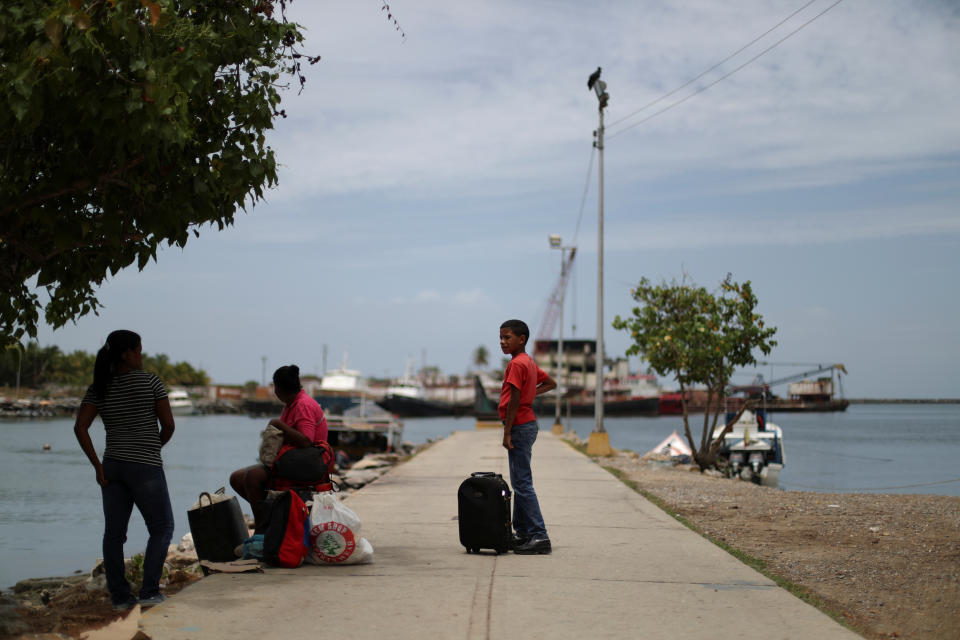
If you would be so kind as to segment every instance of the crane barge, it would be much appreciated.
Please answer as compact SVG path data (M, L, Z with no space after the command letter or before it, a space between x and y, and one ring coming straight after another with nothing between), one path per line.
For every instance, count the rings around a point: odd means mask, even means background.
M843 396L841 375L848 374L844 364L815 365L813 369L768 381L758 374L750 385L728 385L725 405L726 411L737 411L746 400L754 400L754 406L780 412L822 412L845 411L850 403ZM660 396L660 415L678 415L682 413L680 393L670 393ZM705 410L706 391L687 390L687 410L691 413L701 413ZM779 397L771 392L771 387L790 382L787 397ZM839 398L835 394L835 390L839 390ZM820 375L814 379L808 378Z
M812 411L812 412L845 411L850 402L842 396L842 375L847 374L844 364L831 364L829 365L816 365L815 369L767 381L759 373L750 385L729 386L731 392L744 394L746 398L758 400L760 405L774 411L785 412ZM770 388L788 382L788 396L784 398L772 394ZM840 396L835 398L835 382ZM807 379L812 376L819 376L814 379Z

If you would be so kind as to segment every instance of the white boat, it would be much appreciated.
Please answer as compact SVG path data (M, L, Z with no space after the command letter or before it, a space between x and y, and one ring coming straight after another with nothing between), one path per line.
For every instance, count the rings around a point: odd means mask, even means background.
M403 377L393 381L386 391L386 397L397 397L417 399L421 400L425 398L425 394L423 385L413 374L413 362L408 360L404 376Z
M785 463L785 455L782 429L774 423L767 421L763 410L753 411L745 410L729 432L724 437L724 442L719 451L719 456L727 459L729 474L766 486L777 486L779 474ZM714 437L719 437L725 426L718 426L714 433Z
M362 404L370 397L370 392L360 371L347 368L347 354L344 353L343 361L339 368L325 372L320 383L318 392L314 397L326 413L333 415L340 415L352 407Z
M173 387L168 393L168 398L173 415L190 415L194 413L194 405L186 390L178 387Z

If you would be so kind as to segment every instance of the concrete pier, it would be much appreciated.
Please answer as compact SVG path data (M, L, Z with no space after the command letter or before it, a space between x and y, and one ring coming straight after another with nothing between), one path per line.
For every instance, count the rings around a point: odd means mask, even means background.
M458 539L456 492L460 482L472 471L496 471L508 477L506 456L498 430L459 431L345 500L363 520L363 534L375 547L375 563L356 566L306 566L296 569L268 569L262 574L211 575L143 614L142 631L154 640L272 638L422 639L426 638L501 639L625 638L668 639L726 637L742 639L856 639L856 635L677 522L546 429L542 429L534 449L534 481L553 546L552 556L467 554Z

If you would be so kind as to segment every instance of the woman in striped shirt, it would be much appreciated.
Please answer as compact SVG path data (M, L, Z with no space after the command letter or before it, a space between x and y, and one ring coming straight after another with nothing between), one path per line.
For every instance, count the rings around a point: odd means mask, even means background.
M165 386L158 377L142 370L141 338L133 331L119 330L111 333L96 357L93 382L82 401L74 429L78 442L96 471L96 479L101 488L105 523L103 542L104 568L114 610L126 610L136 605L151 606L166 600L158 586L174 526L173 515L160 450L173 436L175 425ZM133 505L138 507L148 529L149 537L143 561L143 582L138 598L134 597L125 575L123 549ZM101 417L106 433L106 443L102 463L95 450L88 430L97 415Z

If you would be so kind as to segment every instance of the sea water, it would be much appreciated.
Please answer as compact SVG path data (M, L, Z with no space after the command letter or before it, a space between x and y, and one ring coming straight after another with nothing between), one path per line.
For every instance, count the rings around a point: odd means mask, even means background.
M772 414L769 419L783 428L786 465L780 476L780 488L810 491L960 494L960 405L852 405L846 412L823 414ZM100 555L103 520L100 493L93 469L73 437L73 419L0 421L0 588L8 588L20 579L90 571ZM259 435L267 420L236 416L178 416L174 438L162 449L175 520L174 543L189 531L186 512L202 492L228 485L231 471L255 462ZM645 453L675 430L683 434L682 418L675 416L644 418L607 418L604 422L612 447ZM427 418L404 420L404 440L417 444L475 427L473 418ZM144 550L147 532L140 515L134 509L125 550L128 556ZM593 418L574 418L568 426L585 439L594 427ZM97 451L102 453L104 434L99 420L90 429ZM703 416L692 416L691 428L698 439ZM541 427L548 433L554 418L540 416ZM250 508L241 500L245 513ZM491 430L491 439L500 435Z

